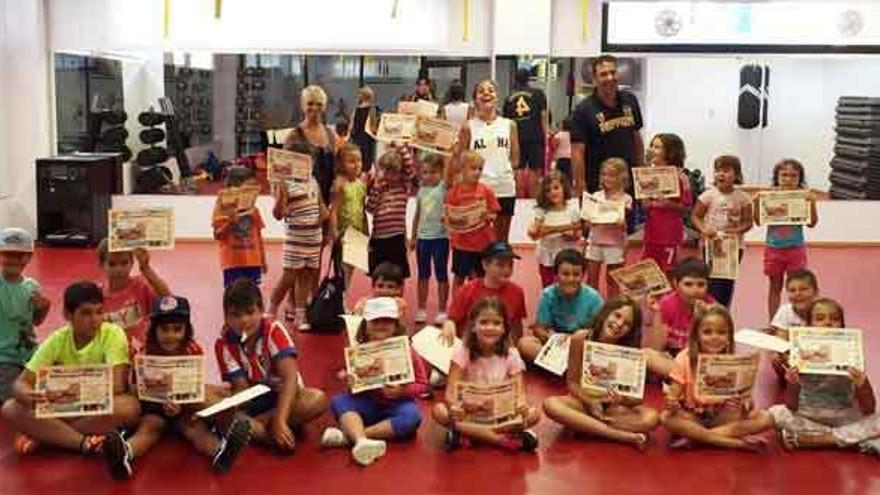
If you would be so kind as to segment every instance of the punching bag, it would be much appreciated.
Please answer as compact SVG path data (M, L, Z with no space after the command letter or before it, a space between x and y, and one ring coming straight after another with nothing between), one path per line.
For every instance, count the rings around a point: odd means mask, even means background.
M769 66L755 65L745 65L740 72L740 85L738 101L738 124L741 129L753 129L759 126L766 127L768 123L769 70Z

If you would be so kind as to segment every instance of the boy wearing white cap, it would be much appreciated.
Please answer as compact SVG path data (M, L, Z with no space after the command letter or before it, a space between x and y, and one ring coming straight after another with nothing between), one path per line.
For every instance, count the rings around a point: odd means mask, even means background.
M37 281L22 274L31 258L34 248L33 238L27 231L17 228L0 229L0 404L10 397L12 386L25 364L31 357L37 345L34 326L42 323L49 311L50 301L41 295L39 291L40 287Z

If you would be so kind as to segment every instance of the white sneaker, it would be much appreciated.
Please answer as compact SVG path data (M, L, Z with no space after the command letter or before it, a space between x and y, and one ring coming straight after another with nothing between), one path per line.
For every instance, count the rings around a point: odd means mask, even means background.
M381 440L375 440L363 438L351 449L352 456L357 463L363 466L367 466L371 464L377 459L383 456L386 451L386 442Z
M348 439L340 429L335 427L327 427L323 432L320 441L320 446L323 448L332 448L343 447L349 445Z
M427 321L427 314L426 310L422 309L419 309L415 314L415 323L426 323Z
M447 314L445 311L441 311L439 312L438 312L435 318L435 324L437 325L441 325L445 323L445 322L448 318Z

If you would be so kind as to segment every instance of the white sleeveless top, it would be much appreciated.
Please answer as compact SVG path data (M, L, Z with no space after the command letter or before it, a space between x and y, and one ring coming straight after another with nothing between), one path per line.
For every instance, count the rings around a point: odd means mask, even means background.
M446 120L454 124L459 128L468 120L468 114L469 104L465 102L457 102L453 103L449 103L444 106L444 111L446 118Z
M476 118L468 120L470 131L470 144L469 148L482 156L485 162L480 181L492 189L498 198L515 197L515 182L514 173L510 161L510 151L511 143L510 138L511 120L501 117L496 117L490 124Z

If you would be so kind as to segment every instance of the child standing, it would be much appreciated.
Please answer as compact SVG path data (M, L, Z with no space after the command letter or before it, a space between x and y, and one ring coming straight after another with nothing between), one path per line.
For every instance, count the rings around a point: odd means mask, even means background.
M285 312L285 320L293 320L300 331L310 330L305 314L305 310L312 296L317 283L323 237L322 226L329 217L329 213L322 199L318 183L312 175L308 179L279 184L276 189L273 216L279 220L284 219L286 232L283 248L283 273L271 295L269 313L276 316L282 300L290 293L290 302L295 312ZM291 151L307 152L303 145L295 145Z
M373 215L373 229L369 244L369 267L371 272L379 264L386 261L399 266L405 280L410 274L409 263L407 255L406 224L406 207L408 199L414 188L415 173L413 160L408 146L392 147L377 160L377 166L368 189L366 210Z
M720 234L735 236L739 239L739 258L741 261L744 250L743 239L744 233L751 229L753 224L752 202L749 195L735 186L743 183L740 158L729 155L721 155L714 162L714 186L699 196L692 213L693 226L703 235L703 243L709 242ZM712 278L709 282L709 291L718 303L729 308L731 303L735 284L734 280Z
M864 452L880 455L880 415L876 414L876 401L872 387L865 371L850 367L845 375L799 374L798 367L788 367L785 377L789 385L786 395L786 405L776 405L769 408L785 448L790 450L805 448L835 448L844 449L857 446ZM807 325L814 327L843 328L845 324L843 308L835 300L820 298L813 302L808 313Z
M103 308L107 320L123 328L128 336L130 349L133 354L140 350L145 340L151 309L157 298L168 296L171 292L167 284L153 269L150 263L150 252L142 249L120 252L109 252L107 239L103 239L97 248L99 261L106 277L104 288ZM131 277L131 271L137 259L140 276Z
M604 302L596 290L582 283L585 263L584 257L575 249L564 249L556 255L554 265L557 282L542 291L538 305L536 320L531 335L523 336L518 343L518 349L525 360L530 363L534 361L543 346L553 333L559 332L569 334L588 328Z
M135 433L126 441L116 429L107 433L102 447L109 473L116 479L126 479L131 476L134 459L142 455L160 440L164 429L169 423L201 453L212 458L212 467L217 472L227 472L243 448L249 442L250 424L245 418L236 418L232 423L225 437L219 436L212 431L209 424L192 416L195 411L204 408L206 404L182 405L171 402L161 403L141 401L141 417ZM182 297L168 296L158 300L151 315L144 354L155 356L199 356L203 354L201 347L194 341L188 300ZM216 402L217 397L206 397L208 402ZM219 395L209 388L207 394Z
M414 319L417 324L427 322L426 308L432 264L437 284L438 308L434 322L441 325L446 319L447 300L449 291L448 268L449 242L446 229L442 221L444 210L444 200L446 192L446 184L442 179L444 168L444 160L441 155L429 154L422 162L420 173L420 186L418 191L416 211L409 244L410 250L416 250L418 273L418 308Z
M767 225L766 244L764 252L764 273L769 278L768 295L768 316L773 317L779 308L784 276L791 271L807 268L807 259L804 234L802 225ZM806 186L804 167L799 161L792 159L785 159L774 165L772 186L780 190L803 190ZM818 217L814 193L807 191L807 198L810 204L811 217L808 226L814 228L818 221ZM757 197L754 206L754 217L756 226L761 224Z
M341 239L347 229L354 229L365 235L369 233L365 207L367 192L366 184L361 180L362 159L360 149L356 144L348 143L337 148L336 161L336 176L331 191L331 203L330 214L332 234L335 240L334 250L342 250ZM350 288L354 267L348 264L343 264L346 290ZM339 256L338 252L333 254Z
M553 149L555 165L555 169L562 173L569 186L572 182L571 155L571 141L570 134L571 122L569 118L565 118L561 123L559 131L554 134L553 139Z
M656 410L642 405L640 400L624 398L611 388L603 395L592 394L584 390L581 385L584 349L587 341L637 348L641 347L641 312L638 304L626 297L610 301L601 309L590 329L578 330L570 339L568 370L566 376L568 395L547 398L542 405L547 416L574 431L631 444L643 451L648 445L648 434L659 424L659 416Z
M234 280L240 277L250 278L259 286L263 274L267 273L267 265L262 230L266 226L257 207L242 211L237 210L235 205L228 207L222 204L219 194L214 207L212 225L215 238L218 242L221 264L223 271L224 287L228 287ZM226 187L241 187L253 177L252 171L244 167L231 167L228 172Z
M688 338L688 347L677 354L670 376L672 381L665 392L666 407L661 416L662 423L670 432L681 437L671 447L682 447L692 442L725 448L759 451L766 447L766 440L756 435L773 427L772 417L765 411L756 410L750 397L742 399L737 398L719 402L699 400L695 394L696 368L699 354L734 354L734 324L727 310L717 305L711 305L695 317L693 328Z
M263 317L263 301L259 288L249 280L239 279L224 291L223 306L225 322L221 335L215 342L215 352L222 378L231 385L232 393L238 393L257 383L270 387L272 391L249 401L245 411L249 419L253 438L262 444L273 447L283 452L292 452L295 447L295 439L291 427L300 427L321 415L328 407L327 397L321 390L304 387L298 368L297 351L288 333L282 324Z
M32 256L34 248L33 238L27 231L17 228L0 229L0 404L11 397L13 384L36 349L37 343L34 327L42 323L48 314L51 302L40 293L40 287L37 281L22 274Z
M445 448L451 450L461 445L463 436L510 450L534 451L538 444L537 437L530 429L538 423L541 413L527 403L523 378L524 364L512 342L512 334L504 304L497 298L487 297L474 304L469 313L468 322L463 343L454 348L444 401L435 405L432 416L439 424L447 429ZM517 391L517 402L516 409L522 421L522 430L515 433L501 432L492 427L464 422L464 405L455 396L456 385L460 382L471 382L488 385L502 383L512 381Z
M33 453L41 443L94 456L100 452L105 432L121 427L135 426L141 413L137 398L127 393L129 370L129 356L126 334L119 326L105 321L102 290L92 282L78 282L66 287L64 294L64 315L67 323L42 342L15 383L12 398L2 406L2 416L17 434L14 443L15 451L22 455ZM47 400L47 391L35 389L39 369L49 366L71 366L76 365L107 365L112 366L113 410L107 415L58 418L36 418L35 405Z
M588 261L588 284L598 289L601 269L604 263L606 270L606 296L611 299L618 294L618 287L610 273L624 264L626 253L627 242L626 229L626 219L631 212L633 201L631 196L625 192L629 187L630 180L628 166L624 160L617 158L610 158L603 162L600 169L600 182L601 190L592 195L595 200L600 203L610 201L623 202L625 214L618 224L600 224L592 225L590 230L587 248L585 254Z
M546 288L554 283L554 261L557 254L565 249L576 249L579 241L582 236L582 223L576 203L569 203L570 195L570 187L560 172L552 171L541 179L541 188L538 194L534 211L534 219L527 232L530 237L538 242L535 253L538 263L542 287Z
M664 296L658 302L648 304L654 305L651 328L651 334L646 342L646 346L659 350L666 349L673 357L687 345L694 315L716 301L707 292L709 276L709 267L702 261L695 258L685 258L673 269L672 278L673 292ZM654 301L653 297L649 297L649 301Z
M679 183L681 194L678 198L656 199L643 200L642 205L646 213L646 221L642 259L653 258L665 273L669 273L678 261L678 250L684 239L684 216L694 203L689 181L683 170L684 162L686 157L684 144L680 137L674 134L659 134L654 136L650 144L650 166L674 166L682 169L679 174Z
M453 296L462 286L466 279L481 275L481 256L486 247L495 240L494 220L501 207L493 191L479 181L483 169L484 159L474 151L466 151L461 154L461 180L448 189L445 198L445 222L450 233L450 243L453 251L452 270L454 275ZM477 225L472 225L463 231L450 221L449 212L451 207L468 207L480 202L484 203L486 215ZM447 174L447 183L451 182L453 175L451 169Z
M422 361L412 349L415 382L404 385L387 385L376 391L368 391L355 394L348 392L337 395L333 398L330 406L341 428L327 427L321 437L321 447L333 447L352 446L351 455L358 464L367 466L386 453L386 439L413 439L421 422L421 414L414 399L428 391L426 373ZM357 332L358 344L383 341L389 338L406 335L406 330L401 321L397 301L389 296L369 299L364 308L364 319Z

